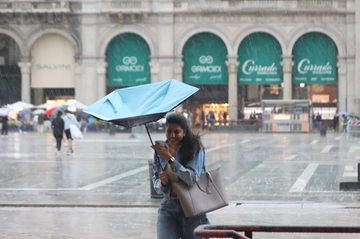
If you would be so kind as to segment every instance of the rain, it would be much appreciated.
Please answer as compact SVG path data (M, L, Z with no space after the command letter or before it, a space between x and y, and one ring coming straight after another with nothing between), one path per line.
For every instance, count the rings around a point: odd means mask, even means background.
M360 194L360 106L359 60L360 56L360 0L329 0L321 1L299 0L131 0L1 0L0 5L0 222L0 238L156 238L157 215L163 196L154 190L152 164L154 157L153 142L166 139L166 116L172 112L183 114L193 132L200 136L206 152L206 170L220 169L228 206L207 213L211 226L223 225L260 227L260 231L241 233L248 238L359 238ZM59 111L73 115L82 137L68 141L64 132L58 151L54 123ZM180 98L181 84L165 98L160 97L163 89L152 91L147 87L174 79L197 90ZM266 226L304 226L306 233L292 231L272 233ZM318 233L310 230L325 226L330 231L336 227L349 230ZM144 87L142 91L121 96L130 87ZM112 112L117 117L126 111L128 115L123 119L106 117ZM133 120L132 112L144 112L141 119ZM210 237L219 238L217 228ZM152 100L150 106L140 101ZM92 112L94 103L101 105Z

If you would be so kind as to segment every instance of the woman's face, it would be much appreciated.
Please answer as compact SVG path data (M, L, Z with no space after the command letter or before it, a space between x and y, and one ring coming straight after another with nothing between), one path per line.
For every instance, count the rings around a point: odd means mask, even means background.
M176 145L180 144L185 135L185 134L184 130L179 126L181 125L175 124L168 124L166 128L166 137L170 145Z

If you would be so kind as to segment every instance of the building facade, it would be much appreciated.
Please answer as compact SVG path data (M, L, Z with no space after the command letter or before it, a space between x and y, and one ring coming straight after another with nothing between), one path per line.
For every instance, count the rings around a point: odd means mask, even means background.
M200 91L189 100L184 107L196 113L213 109L218 113L227 111L230 119L236 119L238 110L251 109L263 99L310 99L324 115L332 116L336 110L360 114L360 39L360 0L227 0L149 0L145 1L101 0L62 0L56 1L34 0L2 1L0 7L0 104L11 103L17 100L40 104L50 99L75 99L86 104L93 103L114 89L170 79L175 79L199 87Z

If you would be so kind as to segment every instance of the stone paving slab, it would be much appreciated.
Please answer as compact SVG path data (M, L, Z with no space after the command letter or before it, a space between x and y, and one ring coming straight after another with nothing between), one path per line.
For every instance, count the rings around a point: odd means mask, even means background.
M44 135L11 133L8 137L0 137L0 238L155 238L155 222L159 200L150 198L149 163L153 153L147 135L141 135L131 138L131 134L120 133L110 137L107 133L87 133L83 140L75 140L75 153L67 157L64 146L62 156L56 158L53 137L48 133ZM221 165L230 204L230 206L208 214L212 224L235 224L324 225L359 225L359 192L343 192L339 190L339 182L345 179L350 181L356 179L355 167L360 159L359 139L347 137L341 134L331 132L324 138L315 133L307 134L218 133L202 132L204 145L207 151L207 165L208 169ZM359 238L359 235L320 235L276 234L258 233L255 238L342 238ZM153 140L165 138L163 133L152 133ZM308 177L304 177L309 170L313 173ZM298 184L306 178L306 185Z

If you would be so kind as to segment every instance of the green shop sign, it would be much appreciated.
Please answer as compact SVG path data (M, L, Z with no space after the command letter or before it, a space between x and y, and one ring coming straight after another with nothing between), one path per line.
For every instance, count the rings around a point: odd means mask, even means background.
M282 83L282 75L281 58L282 52L281 47L277 40L272 36L266 33L254 33L245 38L240 45L238 53L240 63L238 72L239 84L244 85L278 85Z
M302 83L307 84L337 84L336 51L337 53L336 47L332 40L327 36L321 33L308 33L300 38L296 43L294 47L294 69L293 84L298 84Z
M227 50L225 45L221 39L215 35L210 33L200 33L190 38L185 44L183 53L184 57L184 82L195 85L227 85L228 81L228 73L226 63Z
M127 34L122 34L114 38L110 43L108 47L107 55L108 61L108 67L107 71L108 75L108 86L132 86L146 84L151 82L150 66L149 63L150 50L147 44L144 39L139 36L135 34L129 33L125 33Z

